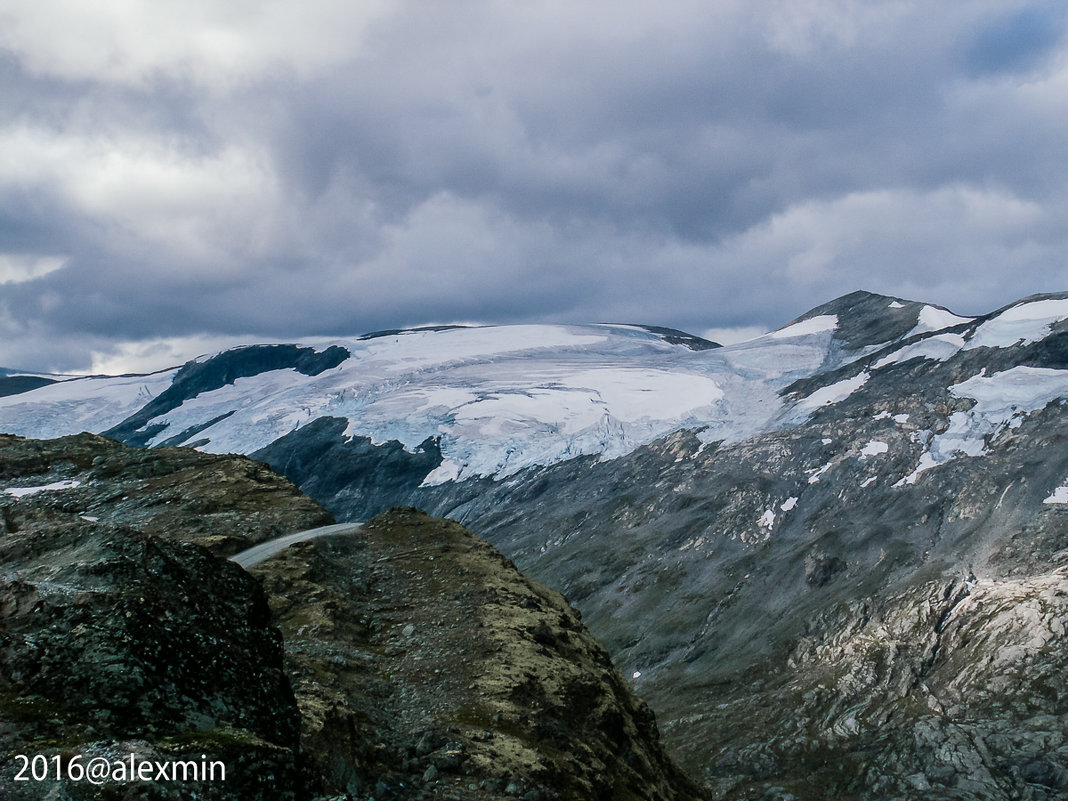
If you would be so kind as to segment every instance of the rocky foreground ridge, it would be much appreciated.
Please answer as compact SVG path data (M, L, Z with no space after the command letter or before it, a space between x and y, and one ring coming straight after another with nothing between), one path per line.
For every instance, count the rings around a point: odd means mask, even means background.
M327 514L258 462L179 449L137 450L91 434L46 441L0 436L0 797L7 799L406 799L697 799L701 793L675 769L659 747L655 721L562 597L525 578L501 554L457 525L408 510L383 514L358 534L304 543L261 563L251 574L222 557L280 534L331 522ZM227 781L15 782L16 754L41 755L67 766L73 757L122 760L132 753L152 761L224 762Z

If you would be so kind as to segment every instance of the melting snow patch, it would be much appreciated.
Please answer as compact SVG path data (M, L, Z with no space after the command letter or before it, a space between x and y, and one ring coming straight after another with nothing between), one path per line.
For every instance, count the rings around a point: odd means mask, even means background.
M930 452L925 452L921 457L916 468L912 473L896 482L892 487L896 488L909 484L908 485L914 484L921 473L933 467L937 466L940 462L935 461Z
M963 335L952 333L945 333L928 337L898 350L879 359L871 368L877 370L893 364L904 362L916 358L921 358L936 361L945 361L962 349L965 345Z
M5 494L11 495L17 498L35 494L44 491L55 491L79 487L81 482L77 480L64 480L46 485L31 487L9 488L4 490Z
M782 503L780 507L781 511L787 512L795 508L799 498L795 496L792 496Z
M884 410L875 415L871 418L876 421L878 420L885 419L890 417L890 413L886 410Z
M987 453L987 440L994 440L1003 430L1019 427L1026 415L1043 408L1052 401L1068 397L1068 370L1062 370L1019 366L988 376L979 374L949 388L954 396L975 399L975 404L970 410L954 412L950 417L947 429L942 433L932 437L916 469L893 486L914 483L919 474L930 468L947 462L961 455L974 457Z
M775 520L775 513L770 509L765 511L758 522L759 527L771 528L774 524Z
M1068 299L1050 299L1021 304L1011 308L996 317L985 322L977 328L965 347L966 350L981 347L1002 348L1039 341L1049 335L1052 325L1068 317Z
M834 331L838 325L837 315L819 315L793 324L772 332L766 336L775 339L797 337L826 332Z
M821 442L823 445L827 445L831 444L833 440L830 438L822 438Z
M1068 504L1068 486L1063 486L1055 489L1053 493L1042 502L1045 504Z
M919 334L933 332L964 323L970 322L973 318L957 316L947 310L928 305L925 305L919 313L917 324L906 336L906 338Z
M873 440L868 442L861 451L861 456L864 457L873 456L885 453L888 451L888 443L881 441Z
M818 408L842 401L865 384L869 378L869 373L865 371L855 376L818 389L810 395L800 400L797 405L797 409L803 411L813 411Z
M861 488L865 488L869 486L877 480L877 476L871 476L864 481L860 485Z
M910 415L907 413L893 415L893 419L897 424L902 424L906 423L909 419Z
M85 521L95 523L100 519L96 516L82 515L79 518Z
M833 466L833 462L829 462L811 474L808 480L808 484L814 484L819 482L819 477Z
M641 671L634 671L632 675L632 679L636 679L640 678L642 674Z

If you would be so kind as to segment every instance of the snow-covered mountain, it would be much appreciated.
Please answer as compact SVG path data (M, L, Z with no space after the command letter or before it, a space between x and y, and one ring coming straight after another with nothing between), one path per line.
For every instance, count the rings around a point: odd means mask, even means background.
M854 292L750 342L720 348L675 332L631 326L521 326L398 331L349 340L254 346L219 353L153 376L67 380L0 399L0 430L43 438L88 429L141 445L186 444L206 450L248 452L284 473L341 519L362 519L386 506L411 505L457 519L493 542L533 576L565 592L654 706L676 754L723 798L763 798L775 786L803 798L1054 799L1068 792L1068 699L1061 680L1068 664L1068 293L1031 297L971 319L932 305Z
M504 478L534 465L546 466L585 454L615 459L678 429L697 430L701 442L735 441L804 420L818 407L841 400L867 380L867 371L801 395L783 396L783 390L795 382L831 372L875 349L889 350L872 369L919 357L943 359L955 351L1013 337L1037 337L1067 311L1068 300L1042 300L1015 307L982 326L940 308L885 298L875 317L884 330L876 332L842 332L837 314L822 308L779 330L752 341L724 348L671 330L617 325L575 326L530 325L398 331L341 341L314 341L285 346L257 345L205 356L181 368L150 375L69 379L0 399L0 429L27 436L48 437L90 430L141 445L192 445L204 451L253 453L323 417L345 419L344 438L363 437L375 444L395 441L413 454L429 440L440 450L441 462L422 481L428 485L476 477Z

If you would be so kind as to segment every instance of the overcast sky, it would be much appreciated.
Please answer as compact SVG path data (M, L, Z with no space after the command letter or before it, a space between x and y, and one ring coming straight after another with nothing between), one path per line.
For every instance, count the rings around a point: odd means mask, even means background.
M859 288L947 305L959 313L982 313L1034 292L1068 290L1068 21L1063 0L938 3L904 0L611 0L423 0L0 0L0 365L58 371L160 366L240 341L279 341L439 322L640 322L733 338L780 326L818 303Z

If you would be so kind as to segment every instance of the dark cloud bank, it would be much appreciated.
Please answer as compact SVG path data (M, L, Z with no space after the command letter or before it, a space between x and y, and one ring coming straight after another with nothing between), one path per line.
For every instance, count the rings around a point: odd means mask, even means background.
M343 3L311 2L144 4L139 12L72 11L47 2L0 8L0 364L83 370L125 354L162 359L238 339L343 334L429 322L636 321L692 330L775 327L824 300L858 288L941 303L963 313L986 311L1032 292L1067 289L1068 58L1062 4L1051 2L922 3L827 0L652 4Z

